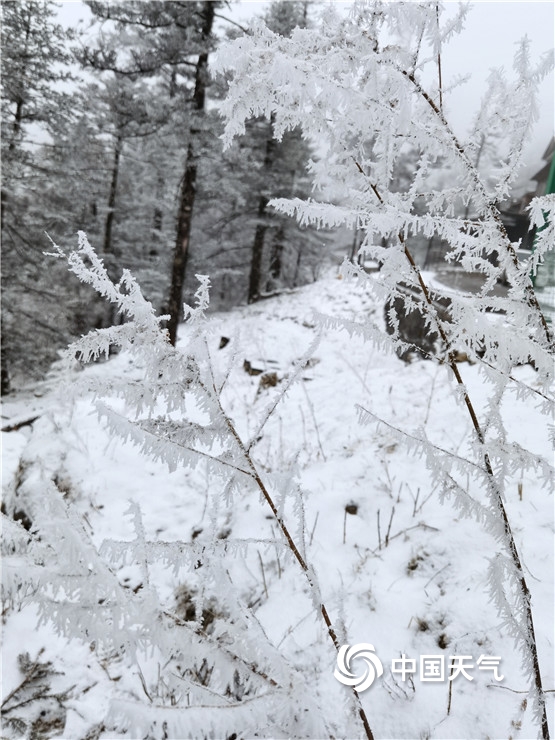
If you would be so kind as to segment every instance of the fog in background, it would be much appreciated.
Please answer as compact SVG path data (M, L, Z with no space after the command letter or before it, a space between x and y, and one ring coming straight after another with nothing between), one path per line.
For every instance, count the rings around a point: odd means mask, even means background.
M501 67L511 76L513 58L518 41L525 35L530 39L532 59L537 60L539 56L553 47L555 28L555 4L549 0L545 2L529 0L516 2L505 0L501 2L473 2L462 34L455 36L443 49L442 60L444 86L447 90L456 78L470 74L470 79L445 96L446 113L457 134L463 137L468 131L486 88L486 80L491 69ZM555 131L554 110L554 77L552 73L543 83L540 89L539 116L532 139L525 150L525 166L519 180L519 190L527 189L527 179L541 168L541 157ZM220 13L246 26L253 16L262 15L271 0L242 0L230 4L229 10L222 9ZM60 3L60 21L65 25L87 27L92 17L86 5L78 0L67 0ZM348 1L336 0L332 4L347 14L352 3ZM444 4L448 15L455 13L460 3L448 2Z

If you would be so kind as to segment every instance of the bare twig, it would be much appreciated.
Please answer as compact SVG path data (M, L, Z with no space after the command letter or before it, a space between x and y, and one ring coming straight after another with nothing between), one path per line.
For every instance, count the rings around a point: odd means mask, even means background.
M448 717L450 715L452 700L452 692L453 680L451 680L453 673L454 668L453 663L452 663L450 667L450 674L448 682L449 685L448 690L448 698L447 713Z
M250 448L244 444L233 422L223 408L212 377L212 390L199 380L200 385L218 408L222 419L235 443L248 469L247 475L251 476L269 507L290 550L304 573L310 588L320 606L320 612L326 626L328 634L337 652L339 652L341 645L326 607L321 598L314 571L307 563L289 530L261 476L251 455ZM359 716L362 722L367 740L375 740L365 712L362 706L358 692L352 686L352 691Z
M443 94L442 77L441 54L441 47L439 39L439 3L436 3L436 21L438 36L437 64L438 72L438 79L439 101L439 109L443 115Z
M410 531L418 528L422 528L431 531L438 531L440 530L430 525L428 525L424 522L419 522L419 523L410 527L404 529L398 532L394 535L389 538L390 542L400 536L405 534Z
M312 545L314 535L318 520L319 514L319 510L316 514L316 515L313 527L311 533L309 541L309 545Z
M1 708L4 709L6 705L18 692L24 688L24 686L32 680L35 674L40 667L39 658L44 653L44 648L41 648L31 666L25 675L23 679L19 685L5 698L1 705Z
M529 694L529 690L515 690L509 687L504 686L499 684L486 684L486 687L491 688L503 689L516 694ZM544 693L555 693L555 689L544 689Z
M305 394L311 415L313 421L317 439L319 448L324 462L326 462L326 456L323 450L319 432L319 428L315 413L314 408L306 387L306 383L302 382L301 385Z
M31 426L36 420L40 418L40 415L37 415L16 423L2 427L1 430L3 432L8 432L17 431L25 426Z
M385 538L385 546L387 549L388 543L389 545L390 533L393 519L395 511L395 506L392 507L392 508L389 522Z
M141 668L138 662L137 663L138 673L141 683L144 692L148 699L151 704L153 701L147 687L145 678Z
M420 492L421 490L419 486L415 497L412 492L409 485L407 485L410 494L413 501L413 508L412 517L414 518L417 513L422 510L426 502L433 496L433 490L419 503L420 497Z
M268 597L268 592L266 580L265 575L264 565L259 551L257 551L258 556L260 564L263 582L265 595L267 599Z
M426 583L423 588L424 591L428 585L441 573L451 565L452 564L448 563L444 566L431 577Z
M228 23L237 27L241 30L246 34L250 33L249 32L248 28L227 17L222 15L218 13L214 13L214 16Z

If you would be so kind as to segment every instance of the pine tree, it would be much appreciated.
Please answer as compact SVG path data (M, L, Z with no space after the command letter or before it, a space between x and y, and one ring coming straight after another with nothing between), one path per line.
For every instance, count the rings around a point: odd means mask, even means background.
M109 70L132 76L164 77L167 81L169 97L185 105L188 115L184 165L177 211L177 225L167 306L170 317L168 329L172 343L176 340L178 324L182 314L183 290L189 253L193 214L197 185L197 175L202 149L206 118L206 92L208 81L207 65L209 52L213 44L213 26L218 2L207 0L203 2L167 2L152 4L137 2L112 3L108 5L92 1L88 4L99 19L113 22L134 41L129 53L119 54L114 44L86 50L85 59L98 69Z
M273 231L270 253L266 270L263 264L264 250L267 232L272 223L272 217L268 210L269 199L273 197L291 197L299 193L294 192L297 179L302 179L302 166L306 168L309 157L309 147L303 142L300 129L285 133L284 137L277 143L274 138L272 129L273 121L271 116L269 122L260 119L250 125L246 134L256 147L256 140L262 141L259 145L261 164L259 175L255 233L253 241L249 275L248 296L248 303L256 301L264 290L264 282L268 290L278 285L284 269L284 255L286 222L278 217L278 225ZM272 31L283 36L289 36L293 29L307 26L307 2L287 2L280 0L271 4L265 15L265 23ZM293 283L297 281L301 254L301 244L298 243Z
M196 193L199 147L193 135L198 131L198 119L190 128L191 137L187 149L185 168L179 202L177 232L172 268L168 305L169 315L168 330L171 343L175 344L177 337L177 327L181 317L183 300L183 288L188 260L194 202ZM193 96L193 115L202 118L205 111L207 78L207 66L216 4L211 0L206 0L202 4L201 14L200 42L202 46L196 62Z
M67 323L61 305L59 291L52 291L52 282L44 278L46 257L42 254L47 245L43 232L46 226L42 213L44 185L48 180L48 171L43 149L37 148L34 140L54 134L71 116L71 98L60 86L71 77L68 66L71 60L69 45L76 35L55 22L55 4L47 0L9 0L1 4L2 22L2 161L3 171L1 200L3 256L2 293L2 392L8 392L10 373L38 374L56 356L52 348L68 340Z

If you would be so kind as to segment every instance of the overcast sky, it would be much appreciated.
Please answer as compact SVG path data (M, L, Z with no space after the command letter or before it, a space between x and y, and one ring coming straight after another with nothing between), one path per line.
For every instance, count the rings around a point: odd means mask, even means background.
M553 47L555 28L555 4L550 0L522 0L515 2L509 0L474 2L463 33L452 40L445 48L442 55L443 76L446 87L455 77L471 73L471 80L458 88L448 100L448 117L459 135L464 136L473 118L485 89L486 80L490 69L502 66L510 74L517 41L525 35L530 38L533 58ZM533 140L526 151L527 175L533 174L541 165L541 156L554 133L554 73L541 85L540 118L535 128ZM80 19L90 19L90 11L78 0L65 0L60 11L60 19L66 25L76 25ZM243 0L234 6L231 17L244 23L250 16L261 14L268 3L257 0ZM347 10L351 0L335 0L335 4ZM448 13L455 11L456 3L446 3Z
M507 2L475 2L468 17L465 32L446 46L443 56L446 84L458 74L472 73L471 81L455 91L456 99L450 98L450 104L459 128L464 130L470 123L485 90L487 77L490 69L502 66L510 74L517 42L526 34L531 41L532 58L537 59L544 52L552 48L554 43L554 4L550 2ZM554 79L553 73L541 85L540 118L535 130L534 141L529 152L531 159L541 157L554 132Z

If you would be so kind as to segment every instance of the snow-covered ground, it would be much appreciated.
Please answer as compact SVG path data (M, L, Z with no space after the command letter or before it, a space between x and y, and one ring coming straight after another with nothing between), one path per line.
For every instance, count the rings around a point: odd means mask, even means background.
M539 730L526 699L531 679L521 671L521 657L489 598L486 570L500 546L483 525L439 499L438 484L422 456L408 452L401 432L427 438L437 448L468 459L472 434L464 407L457 403L447 369L419 359L409 364L344 330L325 329L301 376L277 406L251 450L259 470L274 483L281 475L284 517L295 536L306 541L306 558L319 580L321 593L342 644L372 643L385 672L360 696L375 738L535 738ZM265 656L275 650L275 683L283 681L282 660L298 681L296 701L313 708L314 716L295 717L278 735L279 718L263 714L249 726L237 724L234 737L350 737L364 736L351 704L351 691L335 679L336 652L311 601L304 574L285 549L269 505L248 487L228 501L204 468L168 470L163 464L141 455L137 447L111 436L96 415L91 394L75 399L53 387L40 397L20 394L5 400L3 426L38 415L33 424L2 435L4 499L36 518L47 508L50 480L72 513L69 520L99 549L104 540L133 542L140 510L145 542L194 544L216 553L214 542L222 543L230 586L225 593L206 582L208 605L221 639L228 614L238 611L229 594L252 616L250 638ZM187 727L187 698L168 695L165 672L177 669L162 663L158 651L146 649L131 657L116 649L106 652L94 637L66 641L48 621L37 626L38 612L31 593L15 592L4 604L3 697L10 695L30 671L18 655L53 663L43 679L47 697L15 706L33 695L22 690L6 703L3 737L80 738L178 737L159 725L135 735L142 709L179 704L184 718L176 726ZM381 326L383 312L364 285L333 275L295 292L210 318L207 340L215 371L233 366L222 397L242 439L249 439L297 360L305 354L319 332L319 314L358 321L372 318ZM552 490L540 487L534 470L507 483L506 505L531 588L544 687L553 691L554 560ZM201 559L188 568L153 556L146 570L152 591L169 612L185 617L190 594L204 582ZM510 442L515 442L551 462L547 420L529 400L523 402L510 387L502 408ZM145 581L145 564L104 547L103 557L125 590L140 593ZM449 656L467 656L469 676L427 682L420 677L420 656L442 656L448 673ZM141 379L141 371L124 352L73 375ZM459 365L470 394L485 415L489 389L476 365ZM480 656L499 656L500 681L476 664ZM415 660L416 673L403 677L391 670L402 656ZM529 366L515 369L515 378L534 389L536 372ZM197 682L220 692L216 675L211 679L197 664ZM229 643L237 655L250 661L252 644ZM360 406L385 422L361 423ZM484 496L469 477L467 494L482 501ZM216 724L206 728L206 737L220 737ZM278 376L249 374L244 365ZM10 576L15 560L11 555L4 566ZM363 660L353 662L352 671L363 672ZM125 723L116 721L130 701ZM550 723L553 729L553 702L549 700ZM200 737L196 729L181 736Z

